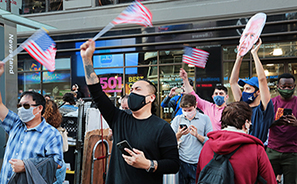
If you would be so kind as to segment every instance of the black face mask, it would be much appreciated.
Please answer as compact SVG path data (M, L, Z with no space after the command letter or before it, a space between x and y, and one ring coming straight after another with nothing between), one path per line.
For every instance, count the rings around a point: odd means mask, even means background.
M145 96L134 93L130 93L128 99L128 103L129 109L133 111L137 111L143 107L147 104L145 100L146 97L150 95Z

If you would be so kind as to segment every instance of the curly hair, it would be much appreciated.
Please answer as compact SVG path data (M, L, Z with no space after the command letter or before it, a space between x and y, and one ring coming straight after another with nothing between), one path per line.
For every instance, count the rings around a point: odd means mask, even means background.
M62 120L62 116L58 109L58 107L56 103L52 100L46 100L46 106L45 111L43 115L44 119L45 117L46 122L53 126L53 127L58 128L61 124Z

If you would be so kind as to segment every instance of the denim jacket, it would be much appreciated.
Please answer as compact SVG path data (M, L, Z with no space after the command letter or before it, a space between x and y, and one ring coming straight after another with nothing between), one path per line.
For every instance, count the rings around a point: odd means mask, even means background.
M57 163L55 163L54 159L50 157L45 157L47 158L33 158L25 159L23 160L25 167L25 172L19 173L14 173L11 178L8 184L16 184L20 183L23 184L50 184L54 183L56 170L57 170Z

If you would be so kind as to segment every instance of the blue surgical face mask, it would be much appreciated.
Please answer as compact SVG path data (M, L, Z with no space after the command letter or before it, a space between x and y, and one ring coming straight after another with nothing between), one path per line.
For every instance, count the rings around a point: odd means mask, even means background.
M254 96L254 95L257 91L256 89L253 93L243 92L242 93L242 101L243 101L249 104L253 102L257 97L259 95Z
M213 99L216 105L220 106L225 103L225 97L224 96L216 95L218 96L214 96Z

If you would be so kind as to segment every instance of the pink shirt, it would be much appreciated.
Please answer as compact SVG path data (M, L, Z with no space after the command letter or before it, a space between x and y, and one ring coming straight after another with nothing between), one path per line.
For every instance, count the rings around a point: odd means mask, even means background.
M297 152L297 127L282 125L284 126L275 126L271 128L269 132L268 147L279 152ZM273 106L274 104L275 117L279 118L282 114L284 108L288 108L292 109L292 112L295 117L297 117L297 97L295 96L290 100L288 101L282 100L280 96L275 96L277 97L272 98Z
M210 119L213 127L213 131L217 130L221 130L221 124L220 120L221 120L222 111L224 110L225 106L223 107L217 107L216 104L212 103L202 99L195 93L195 94L197 101L197 107L203 111Z

